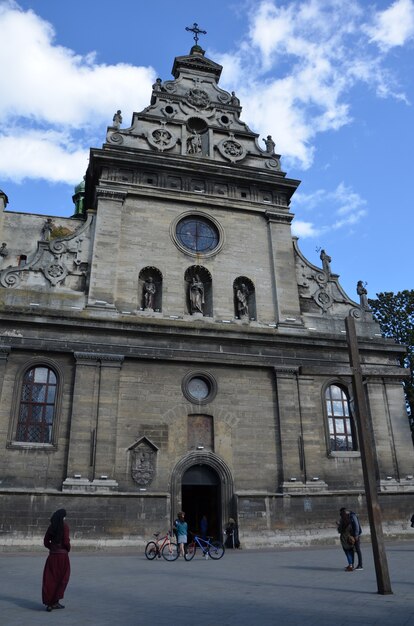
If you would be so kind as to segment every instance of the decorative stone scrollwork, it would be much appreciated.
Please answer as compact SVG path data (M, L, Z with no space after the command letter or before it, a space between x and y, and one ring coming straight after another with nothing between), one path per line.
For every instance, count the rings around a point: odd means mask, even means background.
M360 308L352 308L351 310L350 308L349 315L352 317L356 319L358 319L362 318L363 312Z
M163 86L164 90L170 93L174 93L176 90L176 86L175 81L165 81L163 84Z
M52 241L49 245L50 250L54 253L57 254L61 254L67 251L68 248L67 243L61 240L52 240Z
M243 152L243 147L237 142L233 140L228 140L224 142L223 147L225 154L230 157L236 158L241 156Z
M170 149L174 147L178 139L168 130L162 126L155 129L147 135L147 139L149 144L154 148L162 152L162 151Z
M333 301L330 295L323 289L319 289L314 295L313 297L317 305L322 308L323 312L325 312L332 306L333 302Z
M327 275L323 272L321 273L316 273L313 275L317 282L323 285L327 283Z
M225 92L222 92L217 95L218 100L223 103L229 103L231 99L231 97L229 93Z
M45 276L54 286L58 283L62 281L67 276L68 272L67 268L62 264L58 262L53 262L45 268L41 268Z
M121 133L115 132L116 133L109 134L108 139L113 143L121 145L124 141L124 139Z
M20 284L21 280L19 273L15 271L10 271L12 272L5 272L2 274L0 284L4 287L8 288L12 288L17 286Z
M242 160L246 155L246 150L242 144L235 139L233 134L230 134L230 137L221 141L217 146L218 150L222 155L224 157L232 162L236 162Z
M203 109L207 108L210 104L210 99L206 91L199 88L192 88L187 94L187 101L197 109Z
M279 159L269 159L265 161L265 166L268 168L273 170L280 171L281 168Z

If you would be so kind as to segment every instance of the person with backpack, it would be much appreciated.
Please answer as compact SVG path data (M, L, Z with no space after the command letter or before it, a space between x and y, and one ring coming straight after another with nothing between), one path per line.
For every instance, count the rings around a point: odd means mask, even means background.
M360 537L362 533L362 529L360 524L359 519L356 513L350 510L344 508L340 508L340 513L345 512L349 517L351 525L351 533L350 533L354 540L354 548L358 558L357 566L353 569L358 570L363 570L363 566L361 549L360 542Z

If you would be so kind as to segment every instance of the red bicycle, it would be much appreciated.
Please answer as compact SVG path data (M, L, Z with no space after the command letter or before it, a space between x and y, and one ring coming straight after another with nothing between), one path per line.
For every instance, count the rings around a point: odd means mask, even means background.
M156 557L161 558L161 554L165 560L170 561L174 561L178 558L179 554L177 544L170 539L172 533L168 532L162 540L159 539L160 532L156 532L158 533L154 533L155 541L148 542L145 548L145 555L147 559L152 560L156 558ZM160 540L162 542L160 545Z

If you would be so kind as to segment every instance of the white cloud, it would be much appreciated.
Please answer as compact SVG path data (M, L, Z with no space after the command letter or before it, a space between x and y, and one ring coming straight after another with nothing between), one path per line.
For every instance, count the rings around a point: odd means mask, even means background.
M312 164L315 152L315 137L319 133L338 129L352 121L351 90L357 84L363 83L381 97L394 97L401 100L406 98L398 88L396 78L387 66L385 52L381 56L371 47L372 36L367 30L372 21L370 8L355 0L294 0L282 5L273 0L263 0L251 10L249 33L232 56L235 60L223 76L223 83L230 89L236 89L243 106L243 117L251 127L263 135L272 134L287 167L297 166L306 169ZM412 0L398 0L390 9L388 26L397 22L396 13L410 22ZM407 26L404 42L412 28ZM227 62L228 52L221 60Z
M294 220L292 224L292 235L303 238L315 237L320 234L320 231L315 227L313 223L299 220Z
M122 106L129 106L125 119L135 110L147 105L155 71L151 68L130 66L125 64L111 65L95 64L93 52L83 58L68 49L54 43L55 35L52 26L30 11L24 12L16 7L0 6L0 68L2 85L7 85L0 100L0 114L4 120L13 116L23 116L34 120L77 127L111 121L113 112Z
M341 182L332 192L324 189L319 189L309 194L297 192L294 197L294 213L301 215L302 213L311 212L314 216L317 209L318 226L313 223L293 220L292 231L297 235L303 237L313 237L323 234L332 230L337 230L354 225L367 215L366 202L361 196L350 187Z
M371 9L358 0L292 0L283 5L274 0L252 3L248 33L235 50L211 56L224 66L221 86L237 93L243 106L243 120L263 136L272 135L283 158L284 170L294 166L305 169L313 164L317 134L335 130L353 121L350 93L355 84L365 84L382 97L404 98L396 86L396 80L386 63L386 54L391 45L403 45L413 34L413 0L398 0L385 11L372 17ZM125 64L109 65L99 64L93 51L84 56L56 44L54 28L32 11L23 11L15 1L0 2L0 83L3 87L0 102L0 116L6 122L0 144L18 155L21 131L38 131L29 137L32 148L38 147L44 156L36 166L29 158L30 150L23 151L20 158L1 159L0 175L10 179L41 176L48 180L62 179L72 183L75 177L73 170L90 145L100 143L116 109L121 108L126 125L133 111L140 111L147 105L156 74L151 67L135 67ZM57 158L60 154L62 166L55 160L47 163L48 152ZM380 55L372 45L373 40L382 46ZM84 164L75 179L84 174ZM54 132L40 134L46 128Z
M414 3L410 0L396 0L389 8L381 12L376 13L372 25L367 26L366 30L371 37L371 41L377 43L382 50L386 51L391 48L397 46L402 46L409 40L414 38Z
M0 170L3 178L19 182L25 178L43 179L53 182L63 182L73 184L78 183L87 168L89 151L85 149L76 149L68 150L68 141L65 135L51 131L47 132L34 130L26 130L12 136L0 135Z
M110 65L96 64L94 52L84 56L76 55L72 50L56 45L53 27L30 10L25 12L14 2L3 2L0 6L0 84L7 87L2 90L0 101L0 117L7 122L7 134L0 137L2 154L0 158L0 172L4 178L20 180L26 177L71 182L81 179L87 165L85 155L92 139L101 143L107 125L111 124L113 113L122 107L124 120L130 120L134 110L139 110L148 104L155 73L152 68L131 66L126 64ZM24 130L27 135L27 147L21 136ZM41 132L44 127L57 132ZM65 142L58 136L62 133L66 135ZM3 154L4 149L9 150L7 159ZM73 147L76 135L77 149ZM75 175L76 167L81 167ZM83 129L84 135L78 132Z

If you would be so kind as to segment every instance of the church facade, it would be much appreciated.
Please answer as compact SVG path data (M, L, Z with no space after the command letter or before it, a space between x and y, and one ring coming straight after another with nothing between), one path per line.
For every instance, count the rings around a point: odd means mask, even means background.
M291 231L290 201L300 182L285 175L271 135L262 141L242 120L238 97L218 87L222 67L207 58L197 44L188 55L175 58L171 80L156 79L148 108L134 114L130 128L123 127L120 110L115 115L102 148L92 149L85 179L74 191L75 214L67 218L7 212L7 195L0 193L0 363L0 529L3 543L31 541L41 535L53 510L65 506L77 542L142 542L158 530L166 530L181 509L185 511L190 530L198 530L201 517L206 514L211 534L221 537L228 517L236 518L244 547L332 539L339 507L350 506L366 517L362 468L352 403L351 377L344 321L348 315L355 319L372 430L378 487L386 532L401 532L414 504L414 457L401 382L405 373L396 364L402 347L382 337L369 309L362 282L357 303L344 292L324 250L319 268L304 258Z

